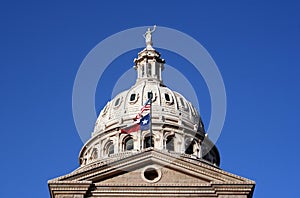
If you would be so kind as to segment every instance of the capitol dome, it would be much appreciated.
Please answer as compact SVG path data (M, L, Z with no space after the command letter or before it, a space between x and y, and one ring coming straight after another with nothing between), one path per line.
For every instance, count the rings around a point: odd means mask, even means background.
M83 146L79 157L81 166L92 163L99 160L104 160L118 156L136 152L141 152L146 149L155 149L164 152L169 152L179 156L206 161L209 164L216 166L220 165L220 159L218 150L208 138L206 133L200 116L197 110L184 96L170 89L163 83L162 76L165 61L157 51L152 47L151 32L146 38L146 48L139 52L137 57L134 61L134 68L137 72L137 79L135 84L129 89L118 94L117 96L107 103L98 116L91 139ZM123 130L134 125L147 114L150 114L150 128L146 130L139 130L127 132ZM151 108L142 109L148 101Z

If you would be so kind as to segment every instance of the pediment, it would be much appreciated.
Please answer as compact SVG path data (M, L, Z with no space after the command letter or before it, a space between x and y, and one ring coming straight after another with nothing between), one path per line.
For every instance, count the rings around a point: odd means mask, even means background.
M52 198L79 197L77 198L88 197L188 197L238 197L242 198L251 197L254 189L255 183L252 181L224 171L206 162L199 159L192 159L187 156L177 155L153 149L150 149L138 152L112 156L106 160L96 161L93 163L79 168L71 173L49 181L48 182L49 187Z
M161 172L161 178L155 184L163 183L189 183L210 184L217 183L215 184L230 183L238 183L242 184L245 183L254 184L254 182L245 178L229 173L205 162L206 161L196 160L156 150L152 149L130 155L113 158L105 162L96 162L83 168L79 168L70 174L54 179L53 181L88 181L99 184L117 183L144 184L153 184L155 183L148 182L141 176L144 168L154 166Z

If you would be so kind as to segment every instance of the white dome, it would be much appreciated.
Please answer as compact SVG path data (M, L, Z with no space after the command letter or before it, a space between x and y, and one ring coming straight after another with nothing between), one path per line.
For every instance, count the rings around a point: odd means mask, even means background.
M124 156L128 153L137 152L141 152L145 149L152 148L173 153L177 155L186 155L195 159L204 159L216 165L220 162L218 150L214 146L210 140L206 138L204 128L201 119L197 110L193 105L180 94L171 90L163 84L161 77L161 73L164 68L165 61L160 58L160 54L152 47L152 42L148 42L147 47L138 54L138 58L134 60L135 64L134 69L137 70L137 81L129 90L121 92L104 107L96 121L94 130L92 134L92 138L85 144L80 153L80 164L83 165L100 160L106 160L120 155ZM150 92L153 96L151 105L151 127L147 130L137 130L129 134L121 132L126 127L134 124L134 119L141 111L141 109L149 99ZM149 113L148 109L142 113L142 117Z
M135 117L140 111L141 108L148 99L148 93L153 92L152 113L152 122L154 126L158 123L164 122L166 124L170 124L197 132L199 124L202 127L199 115L197 109L187 100L180 94L171 90L167 87L156 81L143 80L138 82L132 87L130 89L119 94L106 105L100 113L95 125L93 135L118 127L123 127L129 124L132 124Z

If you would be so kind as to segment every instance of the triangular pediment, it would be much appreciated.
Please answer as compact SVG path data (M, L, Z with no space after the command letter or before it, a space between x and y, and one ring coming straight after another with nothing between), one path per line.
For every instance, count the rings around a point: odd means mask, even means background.
M77 189L85 189L85 193L90 194L91 197L96 196L109 196L116 197L120 193L129 193L128 196L138 193L141 195L147 195L146 192L153 193L169 193L169 196L175 196L175 193L182 193L182 196L188 196L187 191L199 196L215 196L219 193L227 193L228 188L238 193L243 192L250 196L253 191L255 183L247 179L227 172L222 170L217 167L199 159L192 159L187 156L174 154L154 149L149 149L143 151L110 157L106 160L98 161L80 168L71 173L49 181L49 186L50 190L53 195L61 189L65 190L67 185L73 190L79 186L84 186Z
M167 152L163 152L158 150L151 149L142 152L130 154L125 157L123 156L112 158L104 162L102 161L96 162L85 167L76 170L70 174L55 179L53 180L66 181L70 181L74 180L79 181L83 181L100 182L108 179L110 180L114 177L122 177L119 175L128 175L132 172L141 172L144 167L151 165L159 167L164 175L172 174L178 177L188 177L193 180L197 180L201 183L207 182L208 183L255 183L252 181L227 172L220 169L219 168L199 159L198 160L172 154Z

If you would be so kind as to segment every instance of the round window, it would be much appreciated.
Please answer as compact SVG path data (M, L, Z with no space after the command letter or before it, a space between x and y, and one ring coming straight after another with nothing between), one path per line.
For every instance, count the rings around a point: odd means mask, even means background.
M153 168L149 168L144 171L144 177L148 180L154 181L152 180L154 180L159 176L157 170Z
M144 180L150 183L154 183L159 181L161 178L161 170L155 166L149 166L145 167L141 173L141 175L143 179Z

